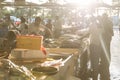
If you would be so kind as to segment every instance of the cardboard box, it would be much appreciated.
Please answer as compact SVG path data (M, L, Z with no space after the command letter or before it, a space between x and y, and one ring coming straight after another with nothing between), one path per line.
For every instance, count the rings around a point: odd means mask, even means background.
M16 48L23 49L37 50L41 50L42 45L43 41L43 37L41 36L26 36L20 35L22 36L17 36L17 40L16 38L17 41Z
M41 58L45 58L49 55L45 55L42 51L38 50L34 50L24 49L13 49L11 52L11 56L15 59L36 59Z

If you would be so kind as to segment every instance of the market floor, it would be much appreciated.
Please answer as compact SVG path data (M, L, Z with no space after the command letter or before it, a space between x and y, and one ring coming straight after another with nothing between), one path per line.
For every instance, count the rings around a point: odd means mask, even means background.
M111 80L120 80L120 33L118 29L114 29L114 35L112 39L111 46L111 63L110 68Z

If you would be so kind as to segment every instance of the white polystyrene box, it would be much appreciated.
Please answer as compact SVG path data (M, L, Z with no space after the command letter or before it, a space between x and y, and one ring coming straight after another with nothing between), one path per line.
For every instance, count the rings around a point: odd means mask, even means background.
M26 59L33 58L45 58L49 55L46 54L46 55L40 50L36 50L22 49L15 49L11 51L11 56L15 58L28 58Z

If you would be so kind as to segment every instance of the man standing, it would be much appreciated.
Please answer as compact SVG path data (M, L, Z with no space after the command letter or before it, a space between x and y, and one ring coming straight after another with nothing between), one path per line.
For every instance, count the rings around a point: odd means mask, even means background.
M44 38L45 40L45 38L53 36L52 35L52 34L48 28L41 24L41 20L42 21L40 17L36 17L35 19L35 23L34 21L33 23L29 25L29 29L28 33L30 34L43 36ZM48 37L46 37L46 36L47 36Z
M55 18L54 29L54 38L59 38L61 35L62 28L62 24L60 19L57 15Z
M99 37L102 32L102 28L99 26L97 25L99 25L96 18L93 16L92 16L90 20L89 32L90 34L90 47L89 45L90 51L90 57L91 69L92 75L91 73L92 77L92 80L98 80L99 68L98 70L99 66L99 60L102 48L101 47L100 37Z
M103 53L102 51L100 58L101 56L100 67L100 76L101 80L110 80L110 71L109 70L111 58L110 48L111 44L110 46L112 38L113 34L114 36L113 29L113 25L111 19L110 21L107 15L108 14L103 14L102 19L101 17L101 21L100 19L102 25L101 26L103 29L102 37L104 44L103 46L102 44L103 51Z

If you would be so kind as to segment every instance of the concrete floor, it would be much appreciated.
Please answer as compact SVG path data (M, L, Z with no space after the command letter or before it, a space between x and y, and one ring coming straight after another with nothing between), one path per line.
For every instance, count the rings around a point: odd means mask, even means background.
M120 33L118 29L115 29L114 31L114 35L112 39L111 46L111 63L110 68L111 80L120 80Z

